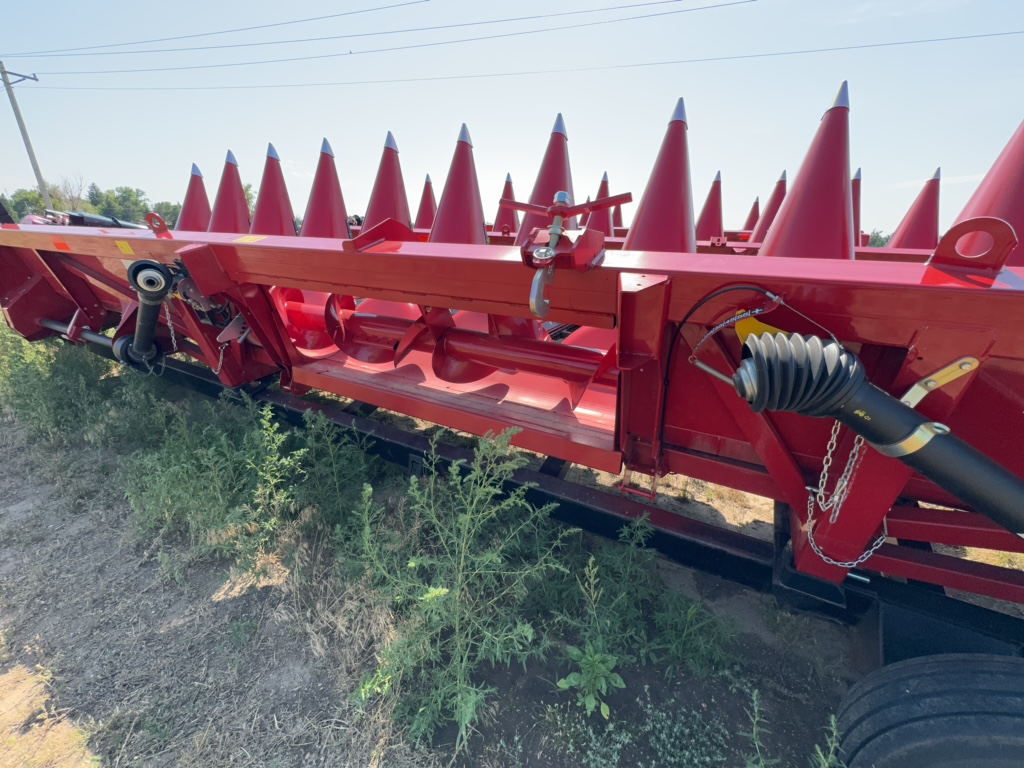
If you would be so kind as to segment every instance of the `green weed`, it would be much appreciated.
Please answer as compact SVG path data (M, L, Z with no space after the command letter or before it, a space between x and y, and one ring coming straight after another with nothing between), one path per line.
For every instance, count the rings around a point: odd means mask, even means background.
M645 545L655 531L644 516L624 525L618 534L619 544L604 543L595 551L594 560L603 584L601 598L597 606L600 627L597 631L607 650L626 662L643 660L650 655L648 611L652 603L663 588L655 570L655 553ZM581 634L586 637L597 628L581 627Z
M756 688L751 695L751 709L747 711L750 722L750 731L741 733L749 740L753 752L744 756L745 768L768 768L780 764L780 759L767 757L766 748L763 742L764 737L769 734L761 709L760 695Z
M259 621L255 619L234 619L228 623L226 635L227 646L233 651L240 652L253 643L258 633L259 627Z
M507 664L543 654L547 642L521 610L531 585L561 567L556 556L562 541L571 532L554 528L548 519L551 506L537 507L526 502L524 487L506 494L502 486L527 460L510 451L511 432L480 441L471 464L457 462L443 472L436 453L427 456L425 477L411 477L404 501L394 510L385 510L374 499L368 486L359 513L362 549L373 583L394 611L395 637L379 651L377 668L363 681L362 698L391 697L413 741L427 740L444 721L454 722L458 729L456 751L464 748L471 728L490 689L475 682L474 673L483 664Z
M608 694L610 688L624 688L625 684L621 676L613 670L618 662L615 656L602 652L600 648L588 641L583 649L570 646L566 650L571 660L579 667L579 671L575 671L558 681L557 686L563 690L576 690L578 705L585 708L586 714L591 715L597 707L606 721L610 716L610 707L602 698Z
M703 676L728 670L736 666L738 659L733 649L735 630L730 624L712 614L698 602L693 601L678 593L662 589L654 616L657 633L653 648L661 662L667 664L666 672L670 677L683 663L699 676Z
M300 463L302 481L295 489L296 501L300 508L315 508L317 522L332 529L348 525L353 510L359 505L364 484L372 480L375 468L367 454L368 441L353 431L339 428L321 414L308 410L305 415L305 425L299 436L304 450Z
M239 518L237 510L252 502L257 482L257 463L264 452L265 439L261 432L261 411L251 402L243 408L226 408L221 404L199 402L194 407L176 410L159 449L135 452L126 462L124 473L127 497L136 515L136 524L145 535L183 535L192 546L207 552L235 553Z
M810 760L810 768L847 768L841 757L841 737L835 715L831 715L829 724L825 729L825 745L824 749L819 745L815 745L815 751Z
M607 543L600 546L577 578L576 600L566 600L561 613L561 624L578 636L580 645L591 644L601 652L611 654L620 662L656 660L667 665L666 672L670 676L684 664L701 677L730 669L738 662L733 650L735 631L696 602L665 588L656 572L654 552L645 546L654 530L644 518L638 518L622 528L618 545Z

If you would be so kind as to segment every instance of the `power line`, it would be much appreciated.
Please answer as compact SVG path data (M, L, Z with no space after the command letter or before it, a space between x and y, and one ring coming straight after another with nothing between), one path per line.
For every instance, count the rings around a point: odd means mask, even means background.
M429 2L429 0L409 0L394 4L307 18L293 20L246 27L241 27L224 30L129 42L115 43L74 48L54 49L41 51L1 54L7 58L28 57L39 55L63 53L74 51L87 51L108 48L156 43L213 36L265 29L325 20L392 9Z
M531 35L548 32L561 32L569 30L621 23L627 21L642 20L699 11L753 3L758 0L734 0L730 2L626 17L567 25L563 25L520 31L442 41L436 41L383 48L344 52L252 61L166 67L77 71L37 72L41 75L78 75L129 74L176 71L217 69L268 64L276 64L370 54L411 50Z
M88 53L62 53L19 54L9 55L25 58L57 58L187 52L295 44L392 35L511 23L599 13L662 5L676 4L688 0L654 0L656 1L622 5L608 6L601 8L540 14L500 19L454 23L438 25L306 38L215 45L123 51L100 51Z
M355 86L373 84L395 84L512 77L589 72L688 64L805 55L868 49L949 42L1024 35L1024 30L1017 30L946 37L873 43L846 46L766 52L760 53L607 65L507 72L367 80L240 85L206 86L36 86L32 89L98 91L198 91Z

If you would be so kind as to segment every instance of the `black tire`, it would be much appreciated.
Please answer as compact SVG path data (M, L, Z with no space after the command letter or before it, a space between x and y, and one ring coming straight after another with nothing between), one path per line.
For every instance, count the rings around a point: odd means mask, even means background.
M1024 659L977 654L951 654L918 658L896 663L869 675L851 689L839 709L838 722L844 759L849 768L1020 768L1024 765Z

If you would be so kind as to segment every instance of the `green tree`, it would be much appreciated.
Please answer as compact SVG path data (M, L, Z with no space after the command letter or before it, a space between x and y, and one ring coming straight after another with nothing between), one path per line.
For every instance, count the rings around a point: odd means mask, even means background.
M870 234L870 238L868 243L868 247L878 248L885 247L891 238L891 234L884 234L878 229L873 229Z
M167 201L161 201L153 204L152 210L163 218L170 229L174 227L180 215L182 203L174 203Z
M102 191L98 197L98 203L94 203L99 214L105 216L128 222L143 223L145 215L150 209L150 204L145 192L140 189L124 186L110 190ZM93 198L93 190L90 186L89 193L90 203Z
M113 189L103 190L94 182L86 188L80 176L72 179L64 178L60 184L46 183L54 209L60 211L73 211L82 210L128 222L143 223L147 212L155 209L171 227L175 224L180 214L181 204L167 201L152 204L144 190L127 186L120 186ZM45 204L42 196L37 189L18 189L8 196L1 196L8 210L17 221L29 214L44 214Z
M259 191L254 190L251 183L246 183L243 187L249 211L250 218L253 216L256 198Z
M26 189L22 188L14 191L9 197L4 196L3 201L5 206L15 219L19 221L25 216L31 214L43 215L45 208L45 202L41 193L35 189Z

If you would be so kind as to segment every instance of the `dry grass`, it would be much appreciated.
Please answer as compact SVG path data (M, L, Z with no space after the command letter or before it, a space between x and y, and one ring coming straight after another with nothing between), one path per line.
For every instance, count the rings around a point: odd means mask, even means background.
M45 670L31 670L22 665L17 665L0 676L0 768L74 768L99 764L99 758L94 756L87 747L88 735L59 713L53 712L50 706L49 677Z
M360 707L353 703L362 678L375 666L377 650L393 639L395 628L391 611L372 595L366 580L340 579L327 530L298 544L290 577L278 588L287 596L276 608L273 618L278 624L300 628L314 657L327 660L334 671L334 682L344 701L329 720L316 725L317 731L329 731L329 743L344 747L344 766L429 768L442 765L440 758L409 746L393 723L394 701L372 702Z
M1024 553L1018 553L972 548L965 548L966 552L965 558L990 565L1017 570L1024 570Z

